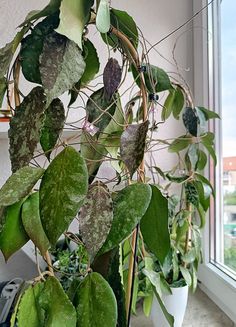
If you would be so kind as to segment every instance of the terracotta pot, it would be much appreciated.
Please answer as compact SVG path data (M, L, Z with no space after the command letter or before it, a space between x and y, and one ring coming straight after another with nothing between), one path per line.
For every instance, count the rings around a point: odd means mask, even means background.
M168 312L173 316L175 320L174 327L181 327L183 322L186 309L187 305L188 295L188 286L183 286L185 287L175 288L171 288L172 294L173 295L164 295L162 299ZM151 312L151 317L153 324L154 327L169 327L169 325L162 311L156 298L157 297L154 297Z

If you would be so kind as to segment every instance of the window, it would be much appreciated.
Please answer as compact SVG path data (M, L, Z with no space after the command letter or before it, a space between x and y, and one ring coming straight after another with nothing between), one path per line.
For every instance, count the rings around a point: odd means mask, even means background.
M204 232L204 262L199 271L200 286L209 296L232 320L236 322L235 302L236 294L236 253L236 228L236 113L236 107L234 110L234 95L236 88L236 23L234 16L236 9L236 0L201 0L197 1L193 0L195 13L208 4L208 9L202 12L194 23L195 30L194 35L194 74L195 94L205 105L219 113L222 119L210 127L216 136L216 148L218 163L216 168L211 164L209 171L216 190L216 200L212 204L207 225Z

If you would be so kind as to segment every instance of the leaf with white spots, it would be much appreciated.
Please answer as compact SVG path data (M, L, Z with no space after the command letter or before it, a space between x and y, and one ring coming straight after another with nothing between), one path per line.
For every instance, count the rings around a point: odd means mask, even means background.
M99 274L94 272L88 275L81 283L75 296L74 301L76 306L78 319L77 323L77 327L83 327L87 326L92 327L103 327L107 326L112 327L116 327L117 321L117 305L114 293L106 280Z
M49 106L52 100L62 95L66 91L71 89L80 79L84 72L85 68L85 63L83 57L79 48L76 43L59 34L54 32L45 38L45 39L42 53L40 57L40 70L42 82L47 98L47 106Z
M27 167L23 167L16 172L10 176L6 182L0 190L0 206L9 206L17 202L22 199L29 194L31 190L36 183L44 173L44 169L40 168Z
M108 189L106 185L98 181L91 185L89 188L88 194L86 198L83 206L81 209L79 220L79 227L80 233L87 249L91 257L94 258L98 251L101 247L105 241L110 230L113 218L112 201L111 196Z
M151 198L152 194L151 187L147 184L133 184L119 191L113 202L114 204L114 216L111 229L109 234L104 244L99 252L99 255L109 251L117 246L125 239L130 235L145 213L149 205Z
M78 212L83 203L87 193L88 183L88 174L85 161L81 155L72 147L68 146L51 162L44 175L40 187L40 214L43 227L48 238L52 245L54 245L60 236L68 227L71 222Z
M120 149L121 153L121 158L123 162L124 162L130 173L131 177L135 172L138 168L142 161L144 154L146 137L147 135L149 122L147 121L141 124L137 124L129 125L127 128L123 133L121 137L121 145Z
M35 87L24 99L20 106L16 108L15 114L11 119L10 124L10 128L8 132L10 142L10 146L9 150L12 167L12 171L14 172L20 168L27 166L33 157L36 148L40 138L40 132L43 124L44 118L44 111L46 108L46 100L43 89L40 87Z

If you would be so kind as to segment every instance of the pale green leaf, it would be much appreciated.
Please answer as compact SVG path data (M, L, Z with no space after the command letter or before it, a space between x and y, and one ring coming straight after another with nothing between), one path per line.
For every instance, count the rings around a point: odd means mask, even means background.
M168 151L171 152L178 152L183 150L188 147L191 143L192 142L191 138L187 137L184 135L183 135L173 141L169 146Z
M183 277L187 285L190 287L192 283L192 279L188 269L182 266L180 266L180 270Z
M102 33L108 33L110 29L110 14L109 1L107 0L101 0L99 4L99 5L96 17L96 26L99 32Z
M114 200L114 216L112 226L109 234L106 241L103 246L99 253L100 254L104 253L116 247L116 246L130 235L145 213L149 205L151 198L152 193L150 185L144 184L134 184L129 186L118 192L118 193Z
M87 326L92 327L102 327L107 326L112 327L116 327L117 319L117 305L115 297L113 292L107 281L99 274L94 272L88 275L81 283L78 289L77 293L75 297L75 303L77 310L78 321L77 322L77 327L83 327Z
M3 186L0 191L0 206L9 206L19 201L29 194L31 190L36 183L44 173L44 169L40 168L26 167L24 167L20 169L15 173L9 177L9 178Z
M29 196L23 204L22 209L22 222L25 230L28 235L35 245L40 251L43 256L46 252L50 246L50 244L44 231L43 228L40 217L39 208L39 192L37 192Z
M65 36L72 41L78 44L81 50L82 48L82 37L85 26L88 22L90 18L91 12L90 14L91 8L94 2L93 0L62 0L60 8L60 22L59 26L55 31ZM76 82L79 80L78 78Z
M87 193L88 183L88 175L86 165L82 156L72 147L67 146L51 163L44 174L40 187L40 214L44 230L50 242L54 245L60 236L67 228L80 209Z
M170 237L168 225L168 202L167 198L163 196L159 189L153 185L151 186L152 192L152 197L148 208L141 221L141 230L144 240L148 247L151 252L154 253L158 260L162 263L164 262L165 258L170 250Z

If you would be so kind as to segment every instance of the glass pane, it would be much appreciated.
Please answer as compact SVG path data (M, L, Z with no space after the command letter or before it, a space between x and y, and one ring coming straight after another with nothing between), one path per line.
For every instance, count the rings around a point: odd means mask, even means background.
M236 272L236 105L235 101L236 91L236 21L235 17L236 9L236 0L222 0L221 5L221 24L222 68L222 121L223 153L223 193L224 199L223 230L223 240L224 248L221 263Z

